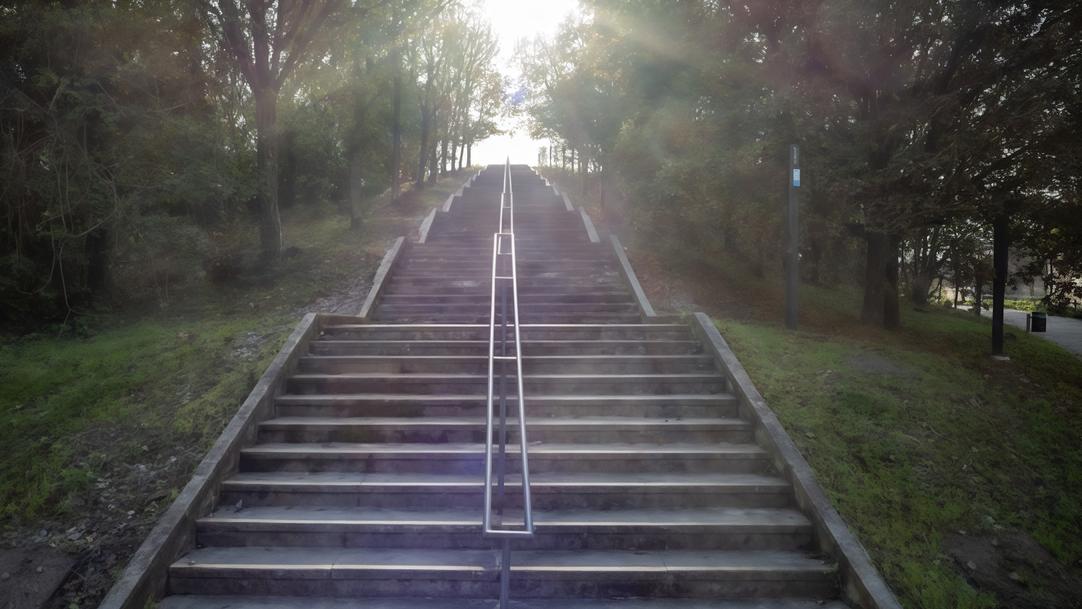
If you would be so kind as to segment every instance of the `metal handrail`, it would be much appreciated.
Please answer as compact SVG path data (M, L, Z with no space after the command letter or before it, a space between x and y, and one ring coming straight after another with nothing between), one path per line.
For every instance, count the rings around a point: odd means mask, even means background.
M513 190L508 159L504 169L504 189L500 200L499 231L494 234L492 260L489 326L489 341L486 420L483 534L488 537L501 538L503 542L501 563L500 608L506 609L509 593L511 539L531 537L534 533L529 472L519 316L516 251L513 224ZM507 404L505 388L507 362L515 363L523 506L523 528L504 528L502 520L506 471L507 422ZM500 456L498 478L500 524L493 525L493 474L495 415L495 361L500 361L499 399L500 403ZM497 284L501 285L501 320L500 355L496 354ZM514 335L513 355L507 353L507 337L509 324ZM509 265L501 276L500 262L502 256L509 256ZM507 292L511 293L512 309L509 323L507 304Z

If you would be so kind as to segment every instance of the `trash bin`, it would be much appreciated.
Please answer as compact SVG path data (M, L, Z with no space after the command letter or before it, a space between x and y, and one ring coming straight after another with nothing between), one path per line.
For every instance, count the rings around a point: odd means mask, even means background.
M1030 314L1030 331L1035 333L1039 332L1043 333L1046 332L1047 322L1047 315L1043 312L1034 312Z

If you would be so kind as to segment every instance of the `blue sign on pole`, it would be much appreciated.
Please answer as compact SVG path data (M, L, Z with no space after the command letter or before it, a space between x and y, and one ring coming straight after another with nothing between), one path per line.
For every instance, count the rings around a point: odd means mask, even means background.
M792 175L792 183L793 187L800 187L801 179L800 168L794 168Z

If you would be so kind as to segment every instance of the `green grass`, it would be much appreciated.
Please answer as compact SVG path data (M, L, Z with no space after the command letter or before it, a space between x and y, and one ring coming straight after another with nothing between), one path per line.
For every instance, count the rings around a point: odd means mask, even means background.
M207 445L233 413L251 383L280 343L283 319L259 316L241 316L214 321L145 321L109 330L88 339L37 339L0 346L0 415L6 423L0 429L0 442L5 448L5 457L0 464L0 518L25 519L62 514L71 509L73 498L86 491L113 459L126 459L155 438L174 433L181 441ZM269 326L274 338L263 345L251 360L240 362L233 357L233 340L250 329ZM93 429L108 429L114 440L103 443L85 435Z
M351 230L347 218L329 206L317 205L282 215L287 245L298 248L271 269L252 273L227 286L187 285L159 309L135 314L130 311L88 315L80 321L87 334L79 337L38 334L0 342L0 445L5 449L0 465L0 522L27 525L43 519L63 521L80 517L79 507L94 503L96 483L138 463L162 462L181 452L193 467L231 417L304 311L320 298L337 293L360 277L368 278L391 239L415 229L426 210L441 203L463 180L452 176L396 205L373 201L361 230ZM116 505L115 510L140 509L146 497L131 496L132 505Z
M1044 311L1045 307L1041 300L1034 299L1005 299L1004 304L1005 308L1029 312L1038 311ZM991 299L988 299L985 304L990 307Z
M907 608L956 609L995 607L995 599L970 587L943 549L943 536L960 531L991 534L1008 528L1027 532L1064 564L1073 565L1082 558L1082 455L1082 363L1058 346L1010 329L1010 363L996 363L988 357L989 322L949 311L907 312L901 332L881 332L858 327L850 316L851 332L843 325L792 333L773 323L720 318L718 326L813 468L834 503L858 535ZM852 294L809 288L802 295L808 308L831 308L841 316L856 309Z

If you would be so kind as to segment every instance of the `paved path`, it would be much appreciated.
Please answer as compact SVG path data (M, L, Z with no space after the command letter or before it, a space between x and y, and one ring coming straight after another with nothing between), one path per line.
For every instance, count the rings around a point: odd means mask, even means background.
M1082 358L1082 320L1065 317L1053 316L1047 316L1047 332L1039 336L1056 343ZM1005 323L1023 329L1026 325L1026 312L1017 310L1005 309ZM991 311L986 309L981 313L990 317Z

